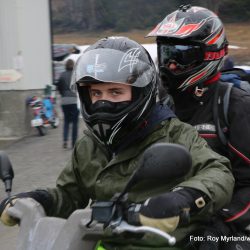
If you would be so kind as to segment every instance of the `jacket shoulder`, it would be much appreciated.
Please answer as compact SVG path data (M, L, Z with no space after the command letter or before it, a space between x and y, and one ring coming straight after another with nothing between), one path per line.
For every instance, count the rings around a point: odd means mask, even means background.
M231 116L232 119L232 115L234 116L236 116L232 114L244 114L249 115L250 111L250 91L249 93L243 90L233 87L231 93L230 97L229 110L229 121Z

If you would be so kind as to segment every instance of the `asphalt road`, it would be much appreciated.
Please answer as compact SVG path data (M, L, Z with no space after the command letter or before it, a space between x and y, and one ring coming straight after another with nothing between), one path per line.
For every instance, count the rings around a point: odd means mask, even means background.
M31 132L31 135L11 145L4 149L7 153L13 166L15 175L13 181L12 194L28 191L38 188L49 187L54 187L57 176L70 158L72 150L68 149L66 150L62 148L62 120L59 127L55 129L50 128L48 134L45 136L38 136L37 131L35 130ZM12 227L7 227L0 223L0 250L12 250L16 249L16 245L18 232L18 226ZM3 183L0 183L0 200L6 197ZM83 126L83 122L80 118L79 123L79 138L82 134Z

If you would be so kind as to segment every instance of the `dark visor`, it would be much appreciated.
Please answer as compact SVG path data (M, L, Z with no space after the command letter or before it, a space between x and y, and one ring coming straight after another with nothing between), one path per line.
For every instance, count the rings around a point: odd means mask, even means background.
M183 45L163 44L158 45L160 46L160 51L159 49L160 57L160 62L162 66L163 66L169 63L169 61L175 61L180 64L183 65L188 65L193 64L197 62L201 62L203 60L204 56L204 52L200 45Z

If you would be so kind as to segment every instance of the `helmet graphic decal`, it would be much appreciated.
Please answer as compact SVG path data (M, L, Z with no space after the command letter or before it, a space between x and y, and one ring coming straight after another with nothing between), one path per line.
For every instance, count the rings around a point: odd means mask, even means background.
M214 31L218 28L219 24L219 23L215 21L219 18L212 11L210 16L209 17L205 17L198 22L195 20L189 19L185 17L178 17L178 11L176 11L168 16L151 31L147 36L157 36L184 37L191 35L193 33L198 30L209 22L212 21L212 25L211 29ZM204 8L198 7L193 7L192 9L192 13L200 12L204 11Z
M202 80L212 73L216 67L217 67L220 62L221 61L211 61L206 67L199 71L195 74L191 76L184 81L182 85L179 86L179 89L185 90L187 88L192 85L197 83L197 82Z
M130 71L130 73L132 73L134 65L136 65L138 62L138 58L140 54L140 52L139 48L133 48L129 50L124 54L124 55L121 60L119 65L118 72L120 72L123 68L128 67L129 67Z
M209 17L202 20L198 23L194 23L184 24L174 33L172 34L175 35L178 37L183 37L191 35L194 32L200 29L205 24L211 20L213 20L215 21L216 16L211 16L213 17ZM214 26L214 21L213 23L213 28Z
M196 23L184 25L176 32L175 31L175 35L177 35L181 37L187 36L191 34L197 30L198 30L202 27L205 22L205 20L203 20L199 23Z
M93 74L93 72L96 79L97 77L97 73L102 73L104 72L106 68L106 64L104 63L98 63L99 57L101 55L97 54L96 55L95 60L95 64L87 65L87 69L86 70L89 74Z
M152 89L151 88L150 95L144 106L145 107L143 107L141 112L137 118L138 121L140 117L141 117L145 110L148 106L153 93Z
M220 46L223 44L223 43L225 39L224 29L222 27L222 29L217 32L219 33L217 33L206 42L206 44L210 45L215 44L217 43L219 47Z
M176 15L175 13L169 20L165 20L167 21L166 23L164 19L163 22L157 25L153 31L148 34L148 36L152 36L159 35L157 36L163 35L172 34L176 32L182 25L184 20L184 18L180 19L176 21Z
M157 25L151 32L147 34L147 37L154 36L156 36L157 32L159 29L161 25L161 23L157 24Z
M111 128L113 131L109 138L108 143L108 144L112 144L113 139L117 133L118 133L121 128L120 125L127 116L129 114L127 114L123 117L121 118L123 119L121 119Z

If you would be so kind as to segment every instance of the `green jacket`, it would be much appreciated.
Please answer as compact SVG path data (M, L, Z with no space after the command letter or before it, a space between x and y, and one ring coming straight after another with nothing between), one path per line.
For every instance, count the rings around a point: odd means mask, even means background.
M183 145L190 151L192 158L192 167L190 172L183 179L179 184L175 179L169 183L156 183L152 181L145 182L141 185L136 185L131 191L129 195L129 199L134 202L140 202L154 195L169 191L175 187L191 187L200 190L206 194L211 200L207 206L196 216L191 221L189 226L177 228L173 235L177 237L177 242L181 240L198 228L201 222L230 201L234 184L234 179L230 170L230 163L228 159L219 155L210 149L205 141L201 138L193 127L180 121L176 117L168 120L161 122L160 126L140 142L128 148L111 158L105 148L94 140L87 130L85 136L78 141L74 150L72 157L60 175L57 181L57 187L53 189L48 189L54 200L54 205L49 215L64 217L68 217L74 210L86 207L90 200L109 200L116 192L121 192L134 170L136 169L138 161L145 149L154 143L161 142L175 143ZM143 238L138 241L130 239L122 240L118 239L117 244L107 243L108 249L168 249L165 241L162 240L157 237L145 234Z

